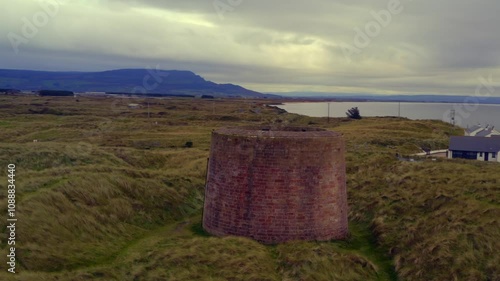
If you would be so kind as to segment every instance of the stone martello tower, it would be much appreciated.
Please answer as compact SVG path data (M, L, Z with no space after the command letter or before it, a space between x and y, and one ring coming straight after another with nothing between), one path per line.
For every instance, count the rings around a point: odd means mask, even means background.
M264 243L278 243L293 240L325 240L345 238L348 232L346 183L345 172L345 146L342 136L335 132L311 128L273 128L241 127L239 128L225 128L213 131L205 197L203 220L204 229L214 235L220 236L229 235L246 236Z

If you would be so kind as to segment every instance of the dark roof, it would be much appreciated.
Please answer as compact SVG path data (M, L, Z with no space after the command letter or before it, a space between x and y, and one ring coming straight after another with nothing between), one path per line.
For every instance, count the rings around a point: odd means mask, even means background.
M485 152L500 152L500 138L479 137L463 136L451 136L449 150L460 151Z
M466 132L470 134L471 133L477 130L482 128L483 127L479 125L475 125L471 127L466 129Z
M484 137L492 133L492 130L486 129L484 129L480 131L474 136L480 137Z
M493 127L489 128L484 128L476 133L474 136L480 137L484 137L489 135L492 134L499 133L493 129L495 128Z

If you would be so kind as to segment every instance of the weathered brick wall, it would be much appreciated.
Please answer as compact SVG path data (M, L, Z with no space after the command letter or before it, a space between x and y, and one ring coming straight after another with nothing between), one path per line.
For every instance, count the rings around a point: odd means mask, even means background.
M257 128L226 128L213 132L204 207L203 226L209 233L220 236L227 235L247 236L264 243L276 243L294 240L325 240L346 238L347 233L347 203L344 154L345 148L341 134L329 131L303 131L299 129L262 130Z

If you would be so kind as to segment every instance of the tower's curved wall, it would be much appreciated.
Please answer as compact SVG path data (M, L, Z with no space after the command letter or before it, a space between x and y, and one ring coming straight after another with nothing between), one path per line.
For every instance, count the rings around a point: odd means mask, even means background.
M348 232L347 217L347 203L345 169L345 145L341 135L334 132L308 128L247 128L224 128L213 132L207 180L203 218L203 228L211 234L220 236L229 235L246 236L265 243L278 243L293 240L325 240L345 238Z

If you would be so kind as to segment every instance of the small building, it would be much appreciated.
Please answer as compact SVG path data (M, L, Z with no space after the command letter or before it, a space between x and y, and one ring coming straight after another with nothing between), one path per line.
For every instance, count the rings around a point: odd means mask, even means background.
M447 155L449 159L454 159L458 158L494 162L500 162L500 137L493 137L487 138L483 137L461 136L451 136L450 143Z
M500 132L497 130L495 130L494 126L486 125L488 126L484 127L479 124L466 129L465 130L465 134L466 136L485 137L489 137L493 136L500 135Z
M128 108L133 109L138 109L142 107L140 104L132 103L130 104L128 104Z

